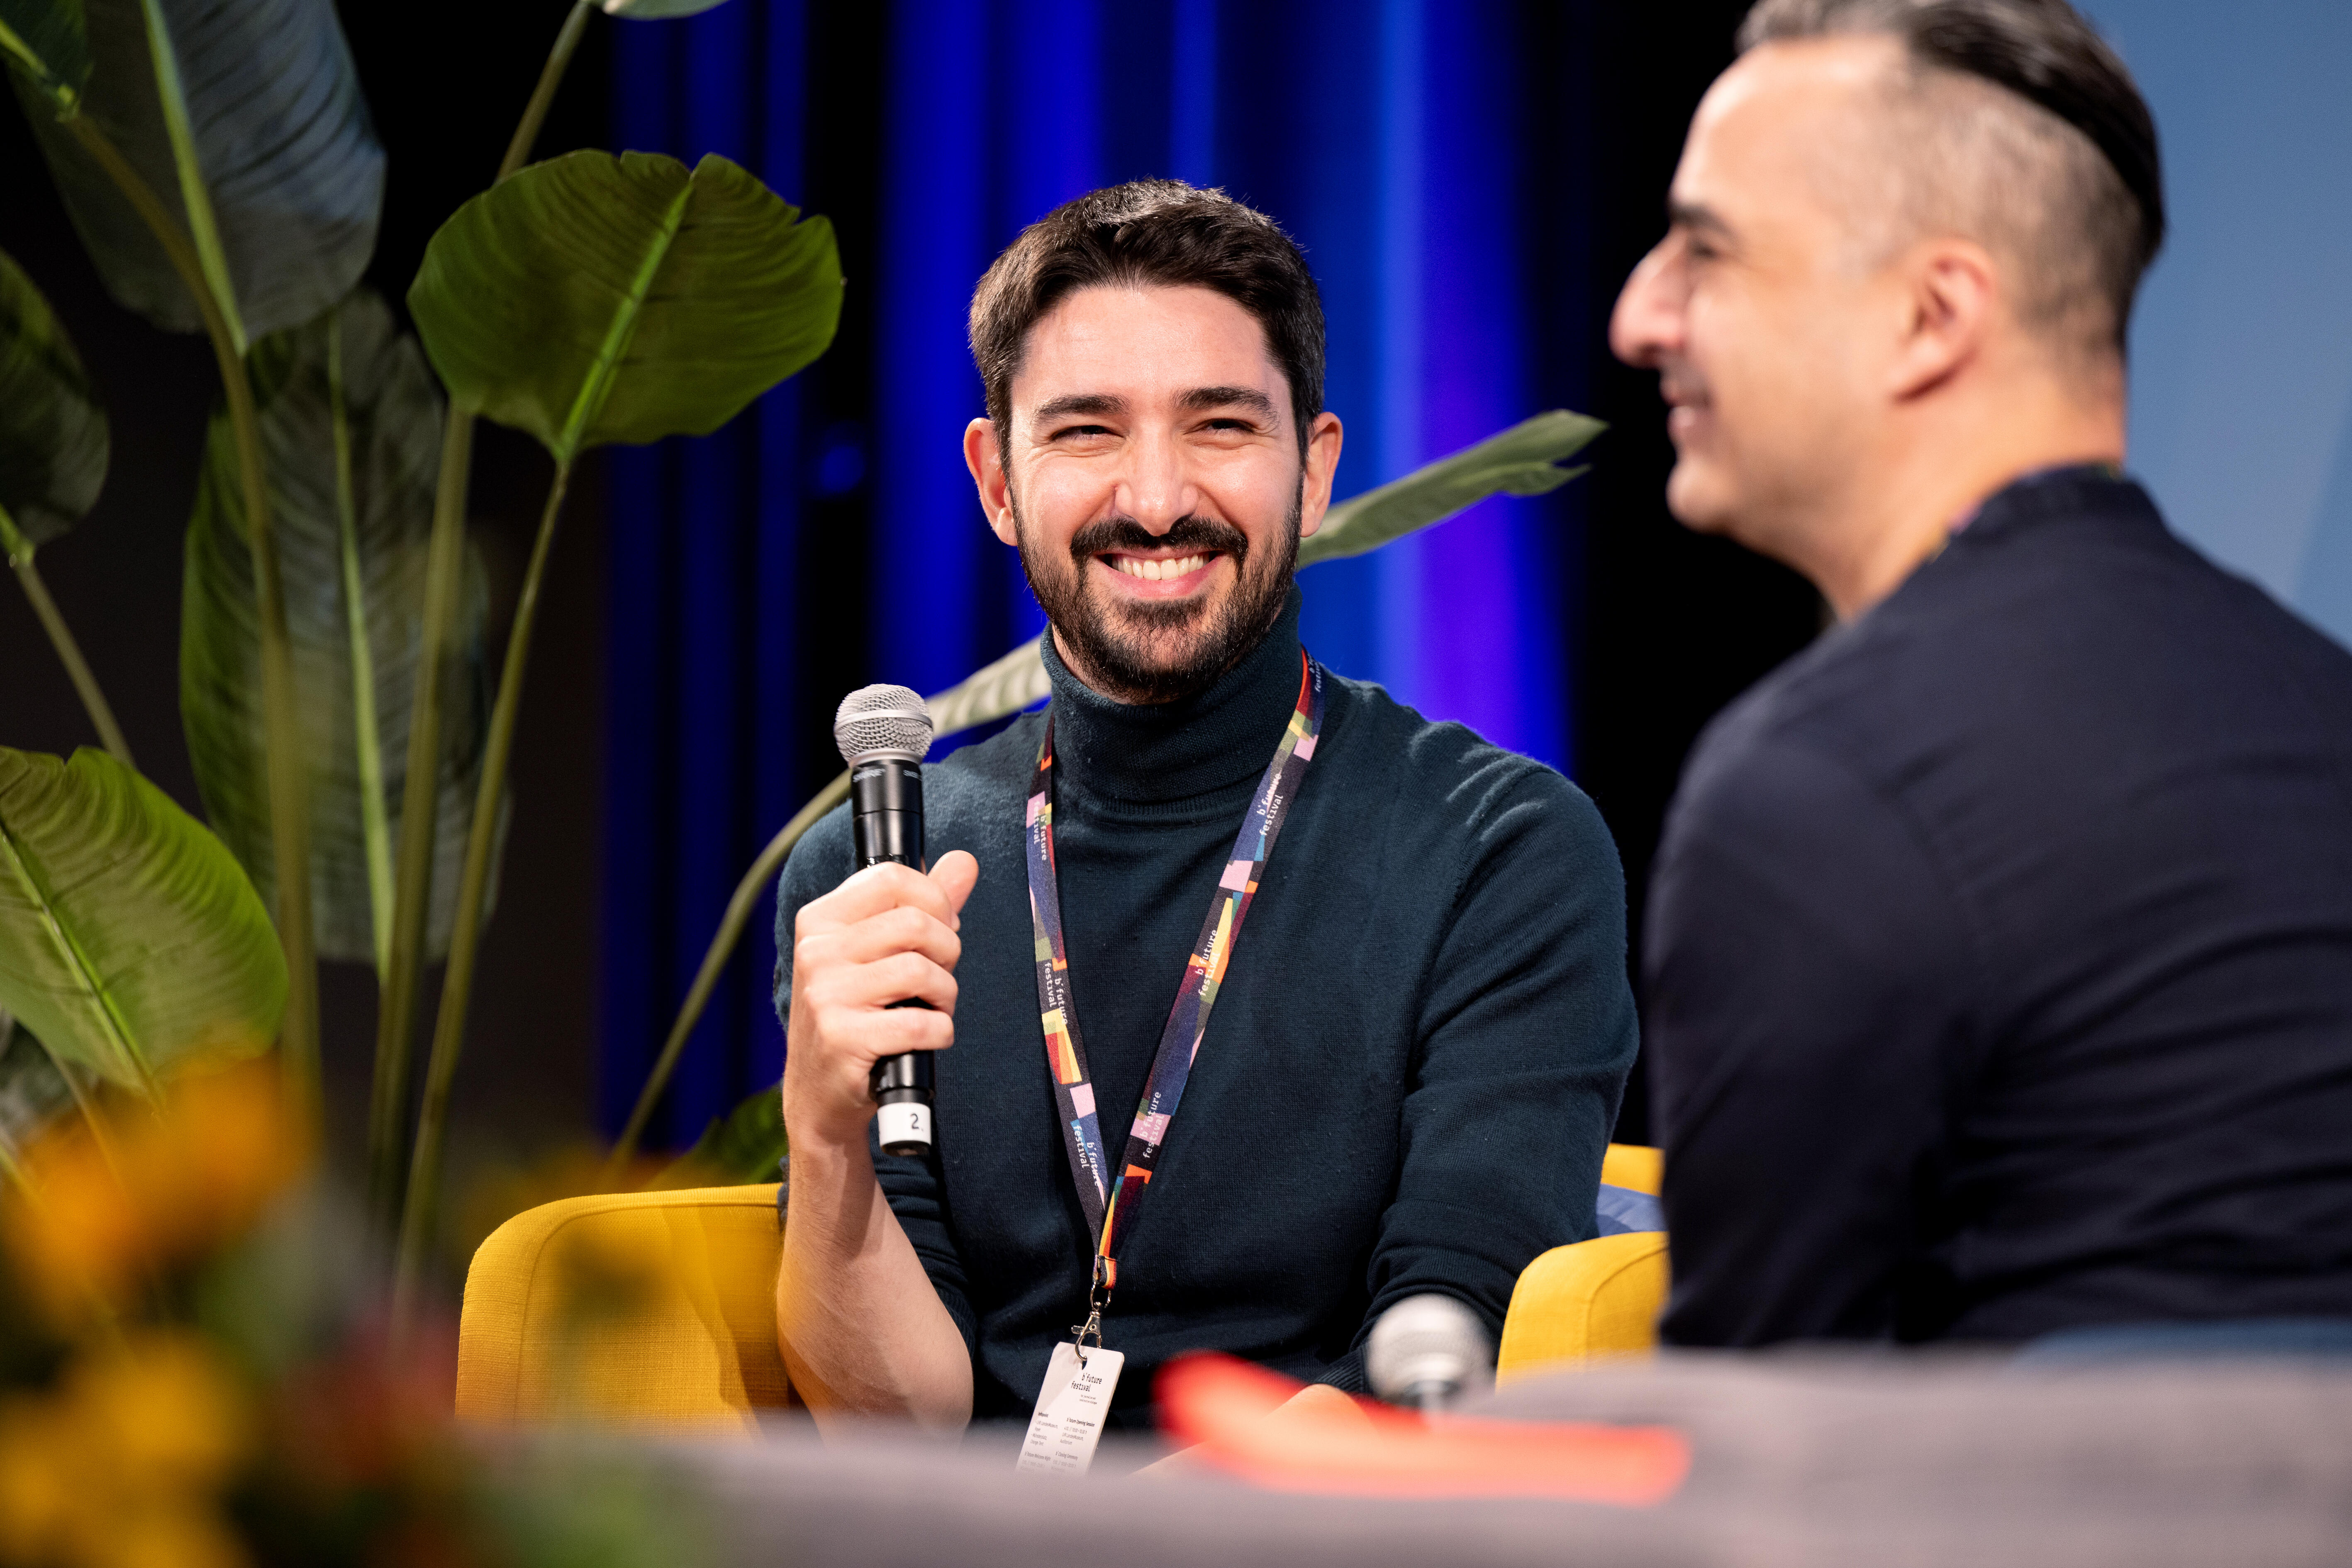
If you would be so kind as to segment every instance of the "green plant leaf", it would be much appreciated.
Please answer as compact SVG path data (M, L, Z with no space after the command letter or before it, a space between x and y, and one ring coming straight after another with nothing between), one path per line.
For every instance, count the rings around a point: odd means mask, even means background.
M1361 554L1435 522L1442 521L1497 492L1525 497L1548 492L1586 470L1558 468L1607 427L1602 422L1564 409L1539 415L1399 479L1331 507L1318 531L1301 543L1298 566Z
M254 338L312 321L348 294L373 255L385 169L331 0L159 0L158 15L173 45L172 76L184 87L187 126L218 233L220 256L234 294L226 313ZM20 71L18 84L44 152L78 230L116 300L169 331L200 331L201 317L158 242L87 150L56 118L57 105ZM192 232L141 0L85 0L90 68L80 108ZM37 0L0 0L13 10Z
M668 1190L696 1186L763 1184L779 1180L781 1163L789 1152L789 1140L782 1121L780 1085L771 1085L744 1100L724 1119L714 1118L696 1144L654 1178L647 1190Z
M1023 710L1046 698L1052 689L1040 653L1042 633L941 693L926 700L936 740Z
M12 561L70 530L94 505L108 470L110 439L107 417L66 332L34 284L5 252L0 252L0 548Z
M408 301L426 349L457 407L532 433L566 468L583 449L608 442L635 443L716 430L760 394L811 362L829 344L838 321L843 287L832 226L821 216L800 221L797 212L732 162L709 154L692 171L667 156L580 151L525 169L464 205L432 239Z
M194 1057L250 1055L271 1044L284 1010L289 977L277 933L244 871L217 838L142 776L101 752L81 748L68 760L0 748L0 1002L60 1058L110 1081L152 1091L158 1072Z
M48 103L51 113L67 112L79 100L91 68L82 0L0 0L0 53L29 89Z
M646 20L687 16L714 8L725 0L602 0L602 8L607 15L632 19Z
M421 353L379 297L364 289L316 322L259 342L250 357L295 663L296 693L310 773L313 924L322 956L377 963L389 934L393 849L404 805L409 721L423 658L422 611L443 421L441 400ZM259 677L260 644L244 494L226 410L215 408L186 544L181 653L182 718L208 817L272 907L276 904ZM430 957L446 951L488 724L487 588L479 558L470 557L455 651L444 676L434 889L426 937Z

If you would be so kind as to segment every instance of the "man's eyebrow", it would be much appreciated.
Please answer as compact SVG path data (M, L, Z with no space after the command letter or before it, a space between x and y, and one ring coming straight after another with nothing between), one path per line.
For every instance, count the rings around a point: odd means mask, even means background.
M1033 416L1034 423L1045 424L1070 416L1113 416L1124 413L1127 408L1125 399L1107 394L1071 394L1049 400L1036 409Z
M1244 408L1270 422L1276 417L1276 405L1266 395L1257 389L1234 385L1197 387L1188 391L1179 399L1180 406L1189 412L1201 412L1217 408Z
M1670 226L1702 231L1719 237L1728 237L1732 232L1729 225L1713 209L1704 204L1670 198L1667 205L1667 215Z

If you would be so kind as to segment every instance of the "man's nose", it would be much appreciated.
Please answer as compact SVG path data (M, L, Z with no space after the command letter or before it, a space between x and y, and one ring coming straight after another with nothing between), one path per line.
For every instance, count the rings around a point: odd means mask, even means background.
M1676 351L1680 343L1682 315L1680 292L1674 285L1670 242L1663 242L1645 256L1630 275L1613 309L1609 333L1612 351L1627 363L1644 368L1658 368L1665 356Z
M1197 487L1189 472L1182 443L1164 434L1141 434L1129 444L1127 463L1113 500L1118 510L1155 534L1163 533L1194 509L1198 497Z

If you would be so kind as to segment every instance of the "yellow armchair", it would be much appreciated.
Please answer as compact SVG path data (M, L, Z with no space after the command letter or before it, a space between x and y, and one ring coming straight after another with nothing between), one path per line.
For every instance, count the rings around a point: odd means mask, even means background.
M536 1207L503 1224L478 1250L467 1275L460 1328L456 1409L462 1418L500 1425L561 1419L750 1434L761 1412L786 1405L790 1388L774 1332L773 1286L782 1249L773 1184L574 1198ZM1519 1278L1499 1348L1498 1377L1651 1347L1667 1279L1664 1235L1634 1234L1602 1237L1543 1253ZM1654 1194L1661 1170L1657 1150L1612 1144L1601 1173L1604 1183Z
M1651 1146L1612 1143L1606 1147L1601 1178L1601 1184L1654 1196L1661 1192L1663 1176L1663 1150Z
M536 1207L506 1222L478 1249L468 1270L460 1325L456 1409L461 1418L500 1425L557 1419L750 1433L760 1411L786 1405L790 1388L776 1339L773 1291L782 1248L774 1184L572 1198Z
M1663 1232L1641 1232L1609 1236L1551 1249L1537 1258L1519 1277L1507 1316L1497 1362L1497 1383L1604 1356L1644 1353L1655 1347L1657 1321L1668 1286L1667 1238ZM1663 1169L1662 1152L1651 1147L1611 1144L1604 1158L1602 1183L1654 1194L1659 1191Z

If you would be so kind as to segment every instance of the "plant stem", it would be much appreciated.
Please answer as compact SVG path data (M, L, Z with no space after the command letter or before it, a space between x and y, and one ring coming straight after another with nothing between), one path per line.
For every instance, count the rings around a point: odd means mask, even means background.
M556 468L520 595L491 718L469 835L400 1228L393 1308L394 1333L402 1334L411 1321L437 1212L439 1172L450 1088L462 1045L487 888L499 839L498 823L541 586L570 475L568 465Z
M500 164L497 178L501 181L527 163L546 115L589 19L596 8L592 0L578 0L563 23Z
M249 345L235 295L234 284L195 143L184 87L161 0L141 0L156 86L156 94L181 190L194 250L236 354L241 359Z
M0 1176L16 1192L18 1199L30 1211L37 1214L45 1207L37 1188L31 1183L14 1150L6 1146L5 1140L0 1140Z
M446 417L434 525L429 544L420 661L412 708L392 935L380 984L379 1026L370 1103L369 1209L387 1235L395 1234L404 1210L409 1088L412 1075L416 995L423 963L436 839L442 676L452 640L463 585L466 516L474 416L453 406ZM512 175L528 155L593 6L581 0L564 22L497 174L497 182Z
M83 1306L90 1314L90 1326L98 1338L110 1348L120 1349L123 1342L119 1321L112 1304L85 1273L76 1269L73 1274L75 1288ZM16 1152L0 1145L0 1177L13 1189L26 1212L51 1224L54 1211L24 1168ZM119 1187L121 1184L121 1174L109 1157L110 1169Z
M274 879L278 898L278 924L289 970L289 991L280 1038L285 1068L297 1100L315 1116L320 1111L317 977L310 910L310 826L289 626L251 384L221 300L213 293L194 247L146 182L85 114L65 121L148 225L194 300L215 349L237 452L256 574Z
M163 0L139 0L139 7L146 16L148 52L155 62L155 101L163 110L163 130L172 146L172 165L179 174L179 200L188 211L188 236L195 244L195 257L228 330L228 340L237 347L237 357L245 357L245 321L237 311L237 288L228 273L228 247L221 244L221 226L212 215L212 193L205 183L205 166L195 155L195 128L188 121L188 87L179 79L179 54L172 44L172 26L163 19Z
M257 414L246 368L222 340L216 342L246 500L259 621L268 787L278 921L289 973L289 991L280 1038L284 1067L294 1102L315 1121L320 1114L317 976L311 910L310 810L286 601L266 480Z
M616 1184L637 1145L690 1035L755 910L792 848L809 829L848 795L850 776L845 770L805 805L776 835L739 883L678 1015L604 1170L607 1185Z
M462 589L473 417L454 408L446 416L434 523L428 547L420 656L412 703L401 827L398 873L387 966L380 984L379 1027L370 1111L369 1154L369 1208L386 1237L395 1236L403 1205L416 997L425 949L437 832L442 679Z
M0 1139L0 1175L14 1191L25 1212L47 1224L54 1223L54 1212L42 1193L24 1167L18 1152ZM75 1285L99 1337L110 1346L119 1347L121 1342L120 1324L111 1303L82 1272L75 1270ZM119 1163L100 1141L101 1154L118 1188L123 1184ZM95 1121L90 1121L94 1138L100 1137Z
M340 578L351 658L353 740L370 896L371 931L380 985L387 967L394 894L391 839L386 805L372 646L368 632L367 607L360 556L348 410L344 393L342 359L343 324L339 306L328 321L328 374L336 478Z
M5 543L9 563L67 671L107 750L126 766L136 767L128 742L88 663L36 568L33 548L25 542L4 510L0 511L0 543Z
M122 1163L102 1110L76 1077L73 1068L43 1041L36 1040L67 1086L117 1189L127 1191ZM112 1302L88 1275L77 1270L79 1291L91 1315L90 1324L102 1342L118 1349L123 1344L120 1320ZM54 1219L47 1198L24 1168L18 1151L0 1147L0 1167L29 1212Z
M118 1146L104 1111L68 1063L46 1042L36 1037L72 1098L108 1170L118 1184L123 1182L123 1171ZM149 1078L144 1091L152 1107L160 1103L160 1091Z

